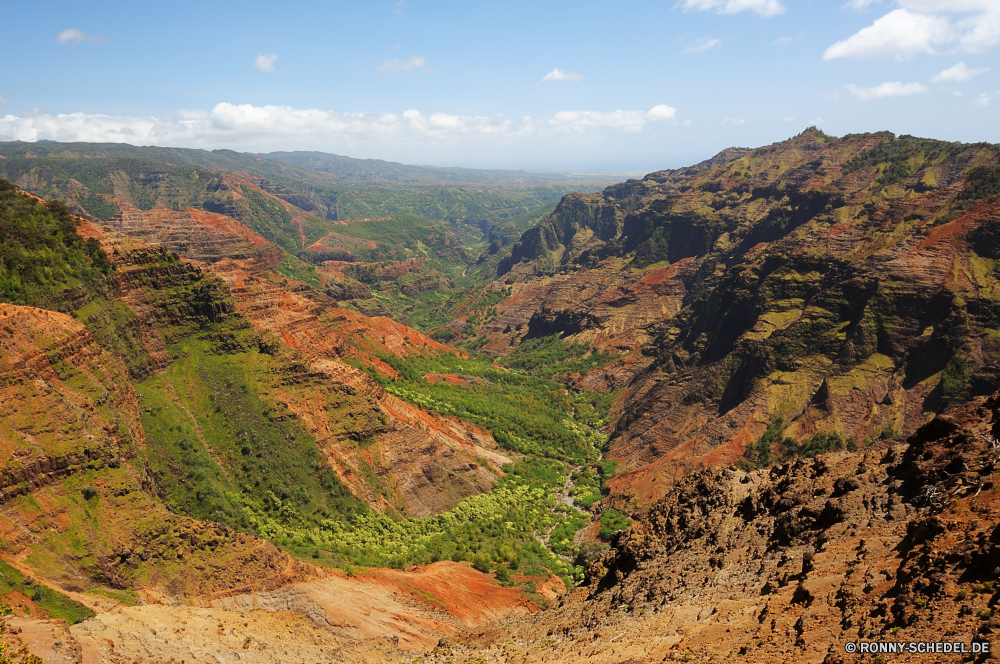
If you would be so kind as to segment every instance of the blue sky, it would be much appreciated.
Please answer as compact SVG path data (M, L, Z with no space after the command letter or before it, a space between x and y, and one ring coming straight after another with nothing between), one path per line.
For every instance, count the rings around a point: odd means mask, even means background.
M5 21L0 31L0 140L89 140L257 151L309 149L423 164L575 170L650 170L692 164L730 145L758 146L786 138L813 124L832 134L884 130L952 140L1000 142L1000 66L1000 0L853 0L846 4L789 0L681 0L677 2L523 2L489 3L410 0L359 3L41 2L21 4L16 21Z

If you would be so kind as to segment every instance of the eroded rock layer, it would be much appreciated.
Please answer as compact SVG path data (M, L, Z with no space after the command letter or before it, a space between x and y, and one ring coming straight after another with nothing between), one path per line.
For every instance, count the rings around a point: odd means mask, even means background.
M952 410L922 426L905 444L882 444L860 452L838 452L750 473L720 468L701 470L679 482L674 493L651 506L646 517L614 539L611 551L588 567L587 583L538 614L494 628L466 632L437 653L437 661L655 662L660 661L834 662L872 661L873 654L848 654L845 644L876 641L973 643L996 641L1000 620L993 615L997 597L996 578L1000 571L1000 490L992 479L1000 457L998 400L995 395ZM906 653L897 656L902 661L987 661L985 656L950 657Z
M610 391L623 388L605 456L619 462L620 476L611 483L615 504L649 505L694 468L733 463L770 424L781 419L781 433L799 441L830 432L862 442L912 432L948 404L997 389L1000 348L996 343L1000 297L995 262L1000 253L995 232L1000 213L991 184L1000 155L994 146L954 144L883 133L831 138L811 129L791 140L751 151L729 151L696 168L654 173L592 194L573 194L515 246L502 280L486 288L510 294L495 306L500 315L483 327L491 352L504 353L523 339L554 335L624 354L621 359L581 379L584 386Z

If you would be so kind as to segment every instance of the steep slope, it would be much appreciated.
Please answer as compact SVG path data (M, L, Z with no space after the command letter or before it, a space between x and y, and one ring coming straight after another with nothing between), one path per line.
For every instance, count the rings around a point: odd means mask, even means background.
M388 394L366 374L340 360L350 357L391 376L396 373L378 356L428 352L449 352L444 346L401 324L336 308L335 303L297 282L289 282L274 272L282 252L230 218L197 211L175 213L160 209L111 219L101 226L137 239L161 239L165 246L198 259L218 259L222 253L232 257L210 264L208 275L185 263L176 263L169 276L148 263L148 248L123 246L123 240L92 225L84 226L84 234L98 239L122 270L122 300L134 311L157 317L167 308L174 311L170 326L184 322L185 313L163 301L172 287L184 283L193 296L204 300L210 318L215 308L223 319L231 313L254 329L252 333L242 332L236 319L207 337L224 345L204 357L205 344L188 342L179 329L171 340L150 325L136 325L152 364L167 374L150 378L148 395L174 405L159 413L171 423L145 424L163 432L161 444L172 445L194 432L167 433L175 426L173 408L187 409L197 427L221 427L200 420L205 407L198 399L216 398L190 390L188 377L195 374L207 381L212 371L203 366L219 354L259 368L237 380L257 385L263 409L288 413L304 426L339 478L360 498L381 511L390 508L417 517L448 510L464 498L492 488L501 466L511 460L498 452L491 437L455 421L441 421ZM132 375L145 379L149 372L138 368ZM241 464L231 456L222 466ZM212 282L211 274L222 276L222 282ZM154 252L154 262L165 257ZM256 258L239 259L248 252ZM224 457L232 452L214 451Z
M348 640L384 636L403 649L426 649L461 628L536 609L521 594L464 565L447 562L409 573L373 569L363 575L337 573L300 562L275 546L331 564L331 554L318 548L321 529L357 535L370 510L333 472L352 453L363 460L419 468L378 495L372 495L392 474L368 472L354 485L377 506L387 507L385 496L401 497L395 509L435 514L491 487L507 458L476 445L493 443L487 433L452 418L438 419L388 394L366 373L340 361L341 347L352 348L352 357L393 372L378 354L448 352L441 345L392 321L374 322L350 311L335 320L320 301L311 301L271 270L268 255L281 252L261 241L255 259L217 261L257 297L259 321L240 313L250 296L235 298L225 280L166 250L70 216L63 205L39 202L0 182L2 298L42 302L71 310L74 316L0 301L0 542L3 550L0 613L15 611L20 638L100 661L118 657L136 635L121 632L122 625L158 625L186 620L160 605L175 603L292 612ZM141 235L165 220L169 238L254 238L235 221L195 212L188 215L140 215L126 229ZM102 614L63 641L36 621L49 616L81 621L89 611L80 601ZM139 603L147 606L122 621L107 618L106 609ZM171 654L203 646L196 637ZM314 357L295 348L315 346Z
M379 417L372 419L372 429L351 435L338 420L344 414L334 406L336 395L327 395L327 409L317 408L312 390L290 397L286 405L308 423L320 446L334 462L339 476L361 496L377 487L364 487L365 475L380 477L389 484L383 487L379 505L384 509L386 497L399 496L396 507L416 517L448 510L463 498L491 489L501 466L511 460L498 452L492 437L460 422L440 420L385 392L375 380L342 360L351 358L392 377L397 373L378 356L403 356L431 351L449 352L447 348L414 330L384 318L369 319L348 310L334 308L319 295L305 289L298 291L283 287L265 262L228 260L214 265L212 269L230 285L239 311L259 330L273 335L300 353L311 371L343 386L339 389L362 395L378 408ZM372 448L365 438L375 439Z
M121 361L97 345L85 327L66 315L34 308L0 304L2 414L0 421L0 458L3 462L0 531L7 554L27 563L66 590L81 592L102 586L158 588L175 596L272 588L303 576L303 567L268 543L218 526L198 523L166 512L146 492L154 486L141 461L147 445L139 419L139 403ZM189 566L177 564L187 554ZM221 546L219 556L210 550Z
M666 493L678 477L699 466L732 463L773 423L781 420L780 433L800 441L831 433L859 442L912 431L949 403L994 390L997 380L995 246L997 150L994 146L953 144L885 133L832 138L811 129L792 140L752 151L729 151L696 168L650 174L595 194L566 196L553 215L524 235L503 267L509 273L489 290L509 289L510 296L494 305L498 314L478 332L492 353L506 353L522 340L552 334L629 354L583 379L588 386L612 390L626 387L605 457L618 461L622 475L611 483L612 492L646 505Z
M131 210L114 215L101 225L114 232L167 248L171 251L199 261L213 262L226 257L247 258L269 242L232 218L222 215L189 208L184 211L175 211L168 208L155 208L148 211Z
M521 661L575 662L580 661L644 662L661 661L838 662L873 661L874 655L845 651L845 645L873 642L991 642L998 631L995 578L1000 565L997 490L992 478L1000 453L995 437L1000 414L996 395L954 409L923 426L904 445L883 443L862 453L841 451L749 473L716 468L697 471L678 484L673 494L652 505L646 518L615 538L610 552L589 566L587 584L538 614L497 628L468 631L437 652L433 661L481 661L504 657ZM987 661L987 655L914 654L893 654L902 661Z

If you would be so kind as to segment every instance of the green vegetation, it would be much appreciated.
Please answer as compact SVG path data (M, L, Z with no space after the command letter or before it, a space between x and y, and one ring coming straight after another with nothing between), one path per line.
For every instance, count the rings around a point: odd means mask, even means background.
M501 580L512 572L528 576L548 576L548 569L570 582L582 577L582 570L564 561L536 540L534 536L550 529L560 537L554 548L559 552L572 553L572 537L586 519L575 511L555 512L554 490L565 481L565 470L560 462L541 459L527 459L505 468L506 474L493 491L468 498L450 511L429 517L400 520L372 510L359 511L350 519L328 519L313 525L282 510L288 501L270 499L273 504L230 495L231 502L242 504L243 513L253 530L301 555L320 549L324 559L340 565L388 566L398 568L444 560L467 561L479 570L497 573Z
M955 199L960 209L966 209L979 202L1000 193L1000 164L995 165L973 167L967 174L967 186Z
M29 598L46 612L50 618L66 620L70 626L94 616L94 612L82 604L37 582L25 576L15 568L0 560L0 601L6 600L7 596L14 592L19 592Z
M830 451L844 448L845 444L843 436L837 432L826 433L822 432L818 432L809 438L791 446L786 446L787 438L783 445L783 458L786 459L796 456L811 458Z
M596 502L602 498L605 491L605 485L608 480L614 477L616 471L617 461L603 460L592 466L586 466L572 475L574 486L570 494L574 499L574 503L586 509L590 509Z
M768 466L776 460L784 461L797 457L811 458L824 453L846 447L844 438L839 432L818 432L809 438L800 442L796 439L783 434L786 424L782 418L771 419L768 427L758 440L748 445L742 458L737 461L736 465L746 471ZM851 438L846 442L846 446L857 448L857 443Z
M465 359L450 353L428 353L403 359L392 356L379 357L400 373L400 380L391 381L367 368L370 374L385 385L389 392L434 412L461 417L489 430L501 446L519 453L579 463L595 461L604 438L594 430L605 424L603 419L613 397L589 392L574 393L567 391L561 383L525 371L497 368L489 358L472 357ZM424 378L429 374L443 374L457 377L457 385L443 379L432 382Z
M844 164L843 173L848 174L870 165L881 167L881 173L875 184L882 187L894 184L911 176L919 170L948 159L963 151L967 146L960 143L952 143L903 135L897 137L889 132L880 132L883 140L874 147L861 153Z
M541 377L550 378L564 377L574 373L585 373L593 369L605 366L619 357L618 355L594 350L583 344L571 344L560 341L559 334L526 339L509 354L497 361L510 369L525 371Z
M88 594L110 599L126 606L138 606L142 602L132 592L105 588L94 588L84 592Z
M95 194L88 194L80 197L79 203L86 213L95 218L104 221L108 220L117 213L115 206L107 201L104 196Z
M946 365L942 375L941 384L942 390L946 398L951 399L955 399L959 398L964 394L973 370L972 363L966 358L955 354Z
M758 440L748 445L744 452L743 458L737 461L737 465L747 471L770 465L773 459L773 449L777 445L790 447L798 443L792 438L785 439L783 433L785 425L784 420L780 418L775 418L769 424L765 431Z
M11 183L0 179L0 300L55 309L65 309L73 299L84 299L105 288L104 278L114 269L95 239L84 240L76 231L76 223L66 206L57 201L42 203L33 198L19 193Z
M256 532L242 510L244 504L254 504L274 518L316 525L333 515L346 519L368 507L358 501L331 471L305 427L272 392L281 376L303 372L301 367L286 364L268 353L270 347L254 332L220 326L189 337L170 348L179 358L162 374L151 377L137 386L143 411L142 422L147 438L146 461L168 506L174 511ZM351 403L327 403L347 424L353 420L352 411L365 411Z
M599 535L602 539L607 540L611 538L614 534L629 527L631 520L616 509L610 508L602 513L600 519L600 531Z
M317 290L322 289L322 279L314 267L294 256L288 256L274 269L277 273L289 279L300 281L307 284Z

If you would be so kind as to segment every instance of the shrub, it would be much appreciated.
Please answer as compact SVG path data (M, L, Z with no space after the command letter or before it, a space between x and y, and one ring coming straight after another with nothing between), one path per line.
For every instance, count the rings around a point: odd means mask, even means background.
M610 539L615 533L628 528L631 523L630 519L617 510L612 508L607 510L601 515L600 520L601 525L599 535L603 539Z
M966 386L972 373L972 367L970 361L964 357L957 355L951 358L945 367L941 381L942 390L946 398L953 399L959 398L964 394Z

